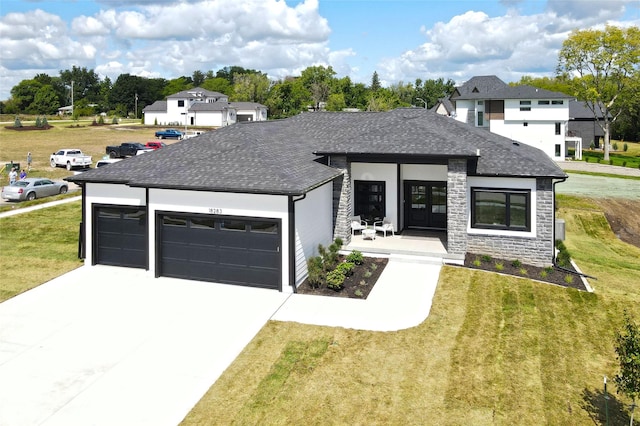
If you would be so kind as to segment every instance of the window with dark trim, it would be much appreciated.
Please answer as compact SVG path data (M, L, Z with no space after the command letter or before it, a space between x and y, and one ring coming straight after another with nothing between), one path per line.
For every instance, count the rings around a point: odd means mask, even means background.
M525 101L520 101L520 111L531 111L531 101L529 100Z
M178 107L184 107L185 103L185 101L183 100L178 100Z
M560 157L561 155L561 144L555 144L555 155L556 157Z
M553 100L551 101L552 105L563 105L564 103L564 101L562 100Z
M549 105L550 103L550 101L548 100L539 100L538 103L538 105Z
M555 124L555 135L560 135L561 133L561 123L557 122Z
M354 182L355 192L354 215L359 215L366 221L380 220L386 215L385 208L385 181L354 181Z
M531 229L531 215L530 190L524 190L495 189L485 188L472 188L472 204L471 208L472 222L471 224L472 228L503 230L516 231L524 231L529 232Z

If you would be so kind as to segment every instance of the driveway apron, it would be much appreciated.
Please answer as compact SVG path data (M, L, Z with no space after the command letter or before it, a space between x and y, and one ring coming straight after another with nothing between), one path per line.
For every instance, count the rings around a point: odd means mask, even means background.
M200 398L286 299L288 295L276 291L174 279L150 277L146 271L102 266L88 267L84 266L0 304L0 425L14 426L27 425L177 425Z

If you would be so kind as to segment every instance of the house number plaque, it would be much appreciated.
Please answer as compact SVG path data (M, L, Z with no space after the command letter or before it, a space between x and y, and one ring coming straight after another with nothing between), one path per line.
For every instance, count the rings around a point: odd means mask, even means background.
M209 208L208 211L211 214L222 214L222 209L220 208Z

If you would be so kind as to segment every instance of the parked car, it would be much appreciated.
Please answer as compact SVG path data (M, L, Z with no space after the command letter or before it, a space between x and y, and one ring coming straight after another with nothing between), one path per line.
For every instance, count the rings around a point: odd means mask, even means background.
M205 133L205 131L197 130L193 131L188 131L183 135L183 139L186 139L201 135L201 134Z
M166 145L164 142L154 141L150 141L145 144L146 149L147 148L149 148L154 150L166 147Z
M6 200L15 201L33 200L39 198L60 194L65 194L68 190L68 184L65 182L55 182L45 178L25 178L25 179L17 181L10 185L3 187L2 190L1 197Z
M110 164L121 161L123 159L115 158L110 158L108 159L103 159L96 162L96 168L97 168Z
M182 139L184 135L181 131L174 129L167 129L163 130L157 131L155 133L155 137L160 139L169 138Z
M92 157L84 154L80 149L62 149L50 155L50 163L51 167L64 166L67 170L71 170L75 168L89 168L92 163Z
M106 154L108 154L110 158L121 158L129 156L133 156L137 155L139 151L151 151L151 149L146 147L142 143L136 142L125 142L118 146L106 146Z

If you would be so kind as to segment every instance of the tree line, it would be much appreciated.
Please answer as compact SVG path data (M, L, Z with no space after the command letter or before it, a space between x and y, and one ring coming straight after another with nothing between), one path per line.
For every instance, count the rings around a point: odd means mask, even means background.
M225 67L215 72L194 71L192 75L171 79L142 77L123 73L113 82L107 77L101 80L94 70L74 66L71 70L61 70L57 77L38 73L34 78L22 81L11 89L11 98L0 104L1 112L5 114L35 114L48 115L57 113L60 107L73 105L75 116L91 116L102 112L121 117L141 117L143 108L180 91L199 87L227 95L232 102L250 101L267 105L270 118L284 118L309 109L323 109L331 111L339 111L349 108L372 111L380 111L415 105L422 106L433 106L438 100L451 94L455 86L454 80L435 79L427 80L416 79L413 83L400 82L387 87L381 86L377 72L373 73L370 85L352 82L349 77L338 77L332 67L311 66L302 71L300 76L272 80L263 72L238 66Z

